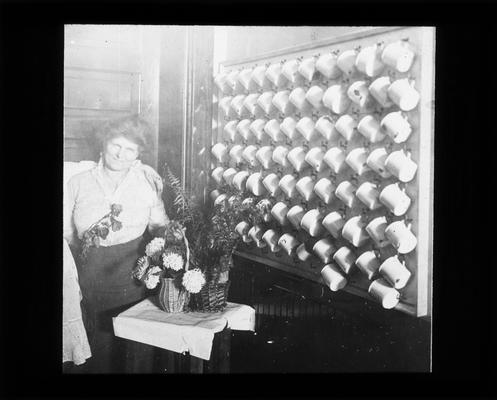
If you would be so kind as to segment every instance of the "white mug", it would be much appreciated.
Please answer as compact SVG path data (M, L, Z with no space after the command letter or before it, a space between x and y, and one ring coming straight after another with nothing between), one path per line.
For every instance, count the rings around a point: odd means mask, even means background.
M308 165L305 160L306 151L302 146L298 146L291 149L288 153L287 158L293 167L297 172L300 172Z
M217 189L216 189L212 191L211 191L209 195L210 199L214 202L222 193Z
M336 249L332 242L329 238L324 238L317 241L314 245L312 250L321 261L326 264L330 263L332 260L332 256Z
M366 231L370 236L378 247L384 247L388 245L388 242L385 236L385 230L388 224L387 220L384 216L380 216L375 218L368 223L365 228Z
M296 127L297 131L303 136L305 140L310 141L311 141L313 137L315 124L311 117L303 117L297 122Z
M255 83L260 87L262 88L264 84L265 79L265 75L267 68L265 65L259 65L261 66L256 66L253 70L251 76L251 80Z
M232 142L236 142L237 132L238 134L237 126L239 122L238 120L232 120L227 122L223 129L223 130L226 135Z
M333 137L334 127L334 123L330 117L326 115L320 117L317 121L315 125L315 130L321 134L325 140L330 141Z
M234 89L235 89L239 72L240 71L234 70L227 74L227 82L233 90Z
M313 209L306 212L302 218L300 225L305 230L313 237L319 236L323 230L322 224L323 216L318 209Z
M301 221L306 212L304 208L300 205L295 205L288 210L287 216L286 216L288 220L295 229L300 229L301 227Z
M381 207L383 205L379 201L379 192L377 189L377 185L366 181L361 184L357 189L355 194L357 198L369 208L369 210L375 210Z
M333 258L337 264L341 267L345 274L348 274L356 261L356 256L347 246L343 246L334 253Z
M268 169L272 166L273 160L272 162L273 147L271 146L262 146L256 153L256 157L259 162L264 169Z
M236 115L241 116L243 112L243 103L245 99L246 96L241 94L234 97L233 98L230 104L230 106L233 111Z
M219 162L224 162L228 153L228 149L226 145L223 143L217 143L212 147L211 152Z
M250 126L251 124L251 120L247 119L243 119L237 124L236 128L237 130L243 138L245 140L249 140L249 139L251 135Z
M396 249L399 254L405 254L409 253L414 250L417 245L417 240L416 236L412 233L410 224L406 226L405 221L395 221L388 225L385 230L385 237L392 245Z
M251 122L249 128L258 141L260 141L263 139L265 131L265 126L268 122L264 119L258 118Z
M289 82L294 83L295 83L297 75L297 73L299 65L299 61L297 59L293 59L285 62L282 67L282 72Z
M249 173L246 171L239 171L233 178L232 182L233 186L239 190L240 191L245 191L246 189L246 181L249 177Z
M296 249L296 253L299 260L304 262L309 260L312 259L313 255L309 252L307 251L305 243L301 243Z
M380 263L374 251L365 251L356 259L355 263L359 270L365 274L370 281L376 273L380 265Z
M281 145L280 146L276 146L274 150L273 151L272 160L283 167L287 167L289 164L287 157L289 150L288 146Z
M400 294L395 288L391 287L387 281L381 278L377 279L371 283L368 289L368 293L374 298L381 303L383 308L387 309L391 309L395 307L399 302Z
M405 188L401 190L398 183L393 183L388 185L382 190L380 194L379 199L395 216L400 216L404 215L407 211L411 203L411 199L405 192Z
M254 93L247 95L245 99L244 100L243 105L248 112L253 116L255 116L256 112L257 101L260 96L259 93Z
M219 102L219 106L223 112L224 115L227 116L229 115L231 104L231 102L233 98L232 96L224 96Z
M285 78L282 74L282 67L281 63L277 62L270 65L267 69L265 75L268 79L270 81L277 87L281 85L285 80Z
M316 109L320 109L322 105L322 99L324 95L324 90L319 85L315 85L311 87L310 87L306 93L305 96L306 100Z
M420 95L418 91L414 88L414 82L410 82L407 78L403 78L395 81L390 85L387 91L389 97L401 110L405 111L409 111L414 109L417 105L420 99Z
M223 194L225 193L221 194L214 200L214 204L215 206L225 204L227 200L228 197L227 194Z
M374 80L369 87L369 92L374 99L379 103L382 108L388 108L392 106L393 102L389 99L387 91L389 86L391 85L390 76L383 76Z
M273 217L279 224L283 226L287 224L288 222L287 218L287 214L289 210L287 204L286 204L282 201L278 202L273 206L271 210L271 214Z
M242 238L245 235L247 235L250 228L250 227L249 223L245 221L242 221L236 225L235 230Z
M365 74L369 77L374 77L381 73L385 67L384 63L381 60L381 50L380 46L376 45L371 45L373 46L368 46L362 49L357 56L355 63L356 68L361 72Z
M405 154L407 153L403 150L399 150L391 152L385 161L385 167L390 173L396 177L402 182L406 183L411 181L414 177L416 173L417 169L417 164L410 158L410 154Z
M349 115L347 114L343 114L345 115L340 116L336 122L335 125L335 129L348 141L350 141L354 133L355 128L357 127L357 121Z
M369 104L370 98L368 87L365 81L359 80L354 82L348 87L347 91L347 95L350 99L353 102L362 108L366 107Z
M325 78L330 79L336 79L342 74L342 70L338 67L337 62L337 56L332 53L327 53L320 56L316 62L316 68Z
M256 154L258 150L257 146L253 145L248 145L248 146L244 148L242 155L243 159L250 165L252 166L256 166L257 164Z
M371 115L365 115L359 122L357 128L360 134L370 141L372 143L376 143L381 141L385 138L385 134L382 129L380 123Z
M279 186L279 179L278 175L274 173L270 173L264 178L262 182L265 187L269 193L270 195L274 197L278 195L281 190Z
M263 113L269 114L273 106L272 104L272 100L274 96L274 92L272 91L267 91L259 95L257 101L257 105L265 112Z
M355 197L354 193L355 193L356 188L353 184L346 180L340 183L337 187L335 191L335 195L348 207L350 208L353 206Z
M314 189L313 189L316 194L325 204L329 205L332 201L335 188L335 187L331 180L327 178L323 177L314 185Z
M316 58L312 56L306 58L302 60L298 67L298 72L308 81L312 81L316 68Z
M352 150L347 154L345 161L358 175L362 175L365 172L370 170L370 169L366 162L368 156L367 149L363 147L359 147Z
M296 197L297 191L296 186L297 180L293 174L287 174L282 177L279 182L280 187L287 197L292 199Z
M264 127L264 131L272 140L276 142L281 141L285 138L284 134L282 133L280 129L280 125L277 119L271 119L266 123Z
M386 259L379 267L379 271L384 278L396 289L401 289L405 287L411 275L411 273L399 260L397 256L393 256Z
M406 141L409 137L412 131L412 128L407 118L408 117L403 116L402 112L398 111L396 112L392 112L388 114L382 119L380 124L384 128L388 135L392 138L395 143L402 143Z
M315 194L313 190L315 184L314 179L310 176L304 176L297 181L296 186L297 190L304 199L307 202L314 198Z
M290 257L293 251L300 243L294 236L288 233L285 233L280 237L278 241L278 245L285 250Z
M249 90L250 83L253 70L250 68L246 68L242 70L241 70L238 75L238 82L242 85L245 90Z
M298 137L298 133L296 129L296 127L297 123L294 118L290 117L285 117L287 118L284 118L280 125L281 130L290 140L294 140Z
M319 173L320 172L324 170L327 166L327 164L323 162L323 160L325 153L322 147L317 146L312 148L306 153L305 160L315 171Z
M289 100L289 96L290 92L289 90L281 90L274 95L272 99L272 103L281 113L286 114L291 110L292 104Z
M326 215L322 222L322 224L332 235L336 240L341 236L341 232L345 222L341 214L336 211L333 211Z
M338 147L332 147L327 151L323 157L323 161L329 166L333 173L338 174L343 170L346 165L345 161L346 157L346 153L342 149Z
M360 216L355 216L347 220L342 229L342 237L348 241L356 247L360 247L366 243L369 239L369 236L364 229L364 224Z
M220 166L219 166L212 171L211 176L217 183L217 184L221 184L223 178L224 168Z
M228 91L229 91L230 88L227 82L227 74L225 73L219 73L215 76L214 81L219 90L224 93Z
M344 73L348 75L352 75L355 71L355 61L357 56L357 52L354 50L346 50L338 56L337 61L337 65Z
M382 53L381 58L384 63L394 68L398 71L402 73L406 72L410 69L414 59L415 54L410 45L405 41L399 41L388 44L385 48Z
M262 240L262 237L264 232L263 228L259 225L254 225L248 232L248 236L256 243L257 247L262 248L267 246L266 242Z
M291 92L289 96L289 99L292 104L299 110L303 110L305 106L306 102L306 94L305 90L301 87L295 87Z
M237 173L238 172L236 169L232 168L227 168L223 173L222 178L223 176L223 180L229 185L232 185L232 182L234 177Z
M263 234L262 238L266 243L269 247L270 251L274 253L280 251L282 248L278 245L279 235L275 230L271 229L269 229Z
M230 149L229 154L230 158L236 163L240 163L243 159L243 152L244 148L242 145L236 144Z
M350 107L351 101L347 95L345 88L338 84L330 86L323 95L322 101L325 106L330 109L333 113L338 114L342 114Z
M347 284L347 279L341 274L339 269L332 264L326 264L321 271L321 275L324 281L327 285L332 291L337 291L343 289Z
M260 172L257 172L252 174L247 178L246 187L249 190L256 196L259 196L265 193L266 189L262 183L262 176Z
M373 150L368 156L366 160L366 164L375 172L383 178L389 178L391 175L385 167L385 161L388 155L384 147L380 147Z

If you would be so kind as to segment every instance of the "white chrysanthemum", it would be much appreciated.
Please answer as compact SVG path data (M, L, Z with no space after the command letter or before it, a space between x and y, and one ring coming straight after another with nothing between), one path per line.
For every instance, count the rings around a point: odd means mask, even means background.
M158 285L160 278L161 268L157 266L152 266L148 271L144 280L145 286L149 289L153 289Z
M183 276L182 283L186 290L191 293L198 293L206 282L204 274L197 268L192 270L186 271Z
M154 256L154 255L162 250L164 246L165 242L166 241L162 238L154 238L151 242L147 244L145 251L146 255L150 257Z
M179 271L183 268L184 262L183 258L180 254L173 252L166 252L163 256L162 258L163 264L165 268L169 268L175 271Z

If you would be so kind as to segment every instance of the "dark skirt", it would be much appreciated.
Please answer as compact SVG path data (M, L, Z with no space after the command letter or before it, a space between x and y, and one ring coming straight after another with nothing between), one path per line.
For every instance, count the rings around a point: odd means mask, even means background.
M115 373L132 372L127 370L131 364L137 365L132 359L137 357L136 351L137 347L125 340L114 336L112 318L119 314L146 297L146 288L133 278L131 274L138 258L144 254L144 238L140 237L129 242L108 247L90 248L85 266L78 266L79 282L83 296L82 306L83 316L89 339L92 356L87 362L85 368L85 373ZM145 353L145 346L141 347L140 353Z

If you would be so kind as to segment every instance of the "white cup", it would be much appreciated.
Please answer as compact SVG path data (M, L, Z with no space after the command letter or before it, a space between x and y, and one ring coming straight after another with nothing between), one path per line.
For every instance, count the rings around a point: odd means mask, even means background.
M410 158L410 154L405 154L407 153L403 150L399 150L391 152L385 161L385 167L390 173L396 177L402 182L406 183L411 181L414 177L416 173L417 169L417 164Z
M251 135L250 126L251 124L251 120L247 119L243 119L237 124L236 128L237 130L243 138L245 140L249 140L249 139Z
M381 60L381 50L380 46L376 45L364 47L359 53L355 61L356 68L361 72L365 74L369 77L374 77L381 73L385 67L384 63Z
M289 96L289 99L292 104L299 110L303 110L305 106L306 102L306 94L305 90L301 87L295 87L291 92Z
M385 237L392 245L396 249L399 254L405 254L409 253L414 250L417 245L417 240L416 236L412 233L410 224L406 226L405 221L395 221L388 225L385 230Z
M322 99L324 95L324 91L323 88L318 85L313 85L315 86L310 87L306 93L305 96L306 100L316 109L320 109L322 106Z
M256 67L252 70L251 79L255 84L262 88L263 87L266 76L265 76L267 68L265 65L261 65Z
M214 156L219 162L224 162L228 154L228 150L227 146L223 143L217 143L212 147L211 152Z
M227 82L232 89L235 89L239 72L240 71L234 70L227 74Z
M212 191L211 191L209 195L210 199L214 202L222 193L217 189L216 189Z
M300 172L308 165L305 160L306 150L301 146L297 146L292 149L288 152L287 159L288 159L290 163L297 172Z
M355 61L357 56L357 52L354 50L346 50L338 56L337 61L337 65L343 72L344 73L348 75L352 75L355 71Z
M298 67L298 72L308 81L312 81L316 68L316 58L312 56L306 58L302 60Z
M349 115L347 114L346 114L339 117L335 124L335 129L348 141L350 141L353 136L355 129L357 126L357 121Z
M337 62L337 56L332 53L327 53L320 56L316 62L316 68L325 78L330 79L336 79L342 74L342 70L338 67Z
M323 157L323 161L329 166L333 173L338 174L343 170L346 165L345 161L346 157L346 153L341 148L337 147L332 147L327 151Z
M299 62L297 59L293 59L285 62L282 67L282 73L289 82L294 83L295 83L299 66Z
M227 194L223 194L225 193L221 194L214 200L214 205L216 206L220 205L225 204L228 198Z
M375 251L365 251L356 259L355 263L359 270L365 274L369 280L371 280L380 266L380 262L376 256Z
M238 133L237 126L239 122L238 120L231 120L226 123L223 129L223 130L225 134L232 142L236 141L236 138Z
M287 224L288 222L287 218L287 214L289 210L287 204L284 204L286 203L280 201L280 202L275 203L271 210L271 214L276 221L281 225L283 226Z
M329 205L333 198L335 187L331 180L327 178L323 177L315 184L313 189L316 194L325 204Z
M390 85L387 91L389 97L401 110L405 111L409 111L414 109L417 105L420 99L420 95L418 91L414 88L414 82L410 82L407 78L403 78L395 81Z
M305 262L311 260L313 256L310 252L307 251L305 243L301 243L296 249L296 253L299 260Z
M272 100L274 96L275 93L272 91L267 91L259 95L257 100L257 104L264 112L264 113L268 114L270 113L273 106L272 104Z
M227 74L225 73L219 73L215 76L214 81L219 90L224 93L229 91L230 88L227 82Z
M335 195L348 207L351 208L353 205L355 197L354 193L355 193L356 188L353 184L346 180L340 183L337 187L335 191Z
M365 172L370 170L370 169L366 162L368 156L367 149L363 147L359 147L352 150L347 154L345 161L358 175L362 175Z
M256 243L257 247L262 248L267 246L266 242L262 240L262 237L264 233L264 229L259 225L254 225L248 232L248 236Z
M287 167L289 164L287 157L289 150L288 146L281 145L280 146L276 146L274 150L273 151L272 160L283 167Z
M337 240L341 235L342 229L345 223L345 221L340 213L333 211L326 215L322 222L322 224L331 234Z
M326 115L320 117L317 121L315 125L315 130L322 135L324 139L328 141L332 139L333 138L334 124L334 123L330 117Z
M303 136L305 140L310 141L312 140L315 130L314 131L315 124L311 117L303 117L297 122L296 127L297 131Z
M244 100L243 105L248 112L253 116L255 116L256 111L257 101L259 97L259 93L252 93L248 95L247 95L245 99Z
M386 259L379 267L379 271L384 278L396 289L401 289L405 287L412 273L398 260L397 256L393 256Z
M297 123L293 117L288 117L284 118L280 125L281 130L290 140L294 140L298 137L298 133L296 129L296 127Z
M278 245L279 235L275 230L271 229L269 229L263 234L262 238L266 243L269 247L270 251L274 253L280 251L282 248Z
M251 122L249 128L252 133L256 138L259 141L263 139L265 131L265 126L267 123L266 119L258 118Z
M242 237L248 234L250 227L249 223L245 221L242 221L236 225L235 230L238 234Z
M290 92L289 90L281 90L274 95L272 99L272 103L281 113L286 114L291 110L292 104L289 100L289 96Z
M370 210L375 210L381 207L383 205L379 201L379 192L377 189L377 185L370 182L364 182L357 189L355 194L359 200L365 204Z
M345 274L348 274L356 261L356 256L347 246L343 246L334 253L333 258L337 264L338 264Z
M264 178L262 182L264 186L267 190L271 196L276 197L274 196L278 195L281 190L279 186L279 179L278 175L274 173L270 173Z
M405 41L398 41L389 44L385 47L382 53L381 58L384 63L394 68L398 71L402 73L406 72L410 69L413 62L415 56L414 52L409 44Z
M372 143L376 143L381 141L385 138L385 134L382 130L380 123L371 115L365 115L359 122L357 128L360 134L370 141Z
M241 70L238 75L238 82L242 85L245 90L249 90L252 72L253 72L252 68L246 68L242 70Z
M285 233L280 237L278 241L278 245L285 250L288 255L291 256L294 249L296 249L300 243L294 236L288 233Z
M314 245L312 249L314 253L323 263L327 264L332 261L332 256L336 249L332 242L329 238L324 238L317 241Z
M325 106L330 109L333 113L338 114L342 114L350 107L351 101L347 95L346 89L340 85L336 84L331 86L327 89L323 95L322 101Z
M323 157L324 159L325 152L322 147L317 146L312 148L306 153L305 160L315 171L319 173L320 172L324 170L327 166L327 164L323 162Z
M317 237L323 232L323 228L322 224L323 216L318 209L313 209L306 212L302 218L301 223L301 227L309 233L313 237Z
M366 160L366 163L369 167L383 178L388 178L392 175L387 170L385 166L385 161L388 155L386 149L382 147L373 150L368 156Z
M263 131L264 132L275 142L283 140L285 138L284 134L280 131L280 125L277 119L272 119L268 121L264 124Z
M411 199L405 192L405 188L401 190L398 183L393 183L388 185L382 190L380 194L379 199L395 216L400 216L404 215L407 211L411 203Z
M233 98L232 96L224 96L219 102L219 106L223 112L223 113L225 116L229 115L231 104L231 102Z
M343 289L347 284L347 280L341 273L339 269L332 264L326 264L321 271L321 275L324 281L329 288L333 291L337 291Z
M270 65L267 69L265 75L268 79L271 82L277 87L281 85L285 80L285 78L282 73L282 67L281 63L277 62Z
M265 193L267 191L262 183L262 176L260 172L257 172L252 174L247 178L246 187L249 190L256 196L259 196Z
M395 143L402 143L406 141L409 137L412 131L412 128L407 118L408 117L403 116L402 112L398 111L396 112L392 112L386 115L382 120L380 124L384 128L388 135L392 138Z
M306 212L304 208L300 205L295 205L288 210L287 216L286 216L291 225L296 229L300 229L301 227L301 221Z
M268 169L272 166L273 162L272 160L273 148L272 146L262 146L256 153L256 157L259 162L264 169Z
M362 108L366 107L369 104L370 98L368 87L366 81L359 80L354 82L348 87L347 91L347 95L350 99L353 102Z
M230 106L233 111L236 115L241 116L243 112L243 103L245 99L246 96L241 94L234 97L233 98L230 104Z
M230 158L236 163L240 163L243 159L243 153L244 147L241 145L237 144L230 148L229 154Z
M221 183L223 179L224 168L220 166L219 166L212 171L211 176L217 183L217 184L221 184Z
M384 216L380 216L375 218L368 223L365 228L366 231L373 240L378 247L384 247L388 245L388 242L385 236L385 230L388 224L387 220Z
M309 201L315 197L315 194L313 190L315 184L314 179L310 176L304 176L297 181L296 186L297 191L298 191L305 201Z
M381 107L386 108L393 106L393 102L389 99L387 91L391 83L389 76L383 76L374 80L369 87L369 92L374 99L379 103Z
M280 187L287 197L292 199L296 197L297 193L296 185L297 181L297 180L293 174L288 174L283 176L280 180L279 185Z
M246 171L239 171L233 178L233 179L232 183L234 187L240 191L245 191L246 189L246 182L250 174Z
M236 169L232 168L228 168L223 172L222 177L223 179L228 185L232 185L232 182L235 175L236 175L238 171Z
M361 218L361 216L355 216L347 220L342 229L342 237L348 241L356 247L360 247L366 243L369 239L369 236L364 229L364 223Z
M256 154L258 150L257 146L253 145L248 145L248 146L244 148L242 155L243 159L251 166L256 166L257 164Z
M374 298L381 303L383 308L387 309L391 309L395 307L399 302L400 297L400 293L394 288L390 286L386 280L381 278L377 279L371 283L368 289L368 293Z

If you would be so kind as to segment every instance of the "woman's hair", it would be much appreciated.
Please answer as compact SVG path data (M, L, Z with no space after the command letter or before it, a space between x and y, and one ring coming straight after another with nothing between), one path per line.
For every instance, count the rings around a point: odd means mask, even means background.
M152 128L150 124L138 115L127 116L107 121L96 130L96 137L100 150L103 149L108 140L118 137L123 137L140 146L141 152L147 152L151 150L152 144Z

